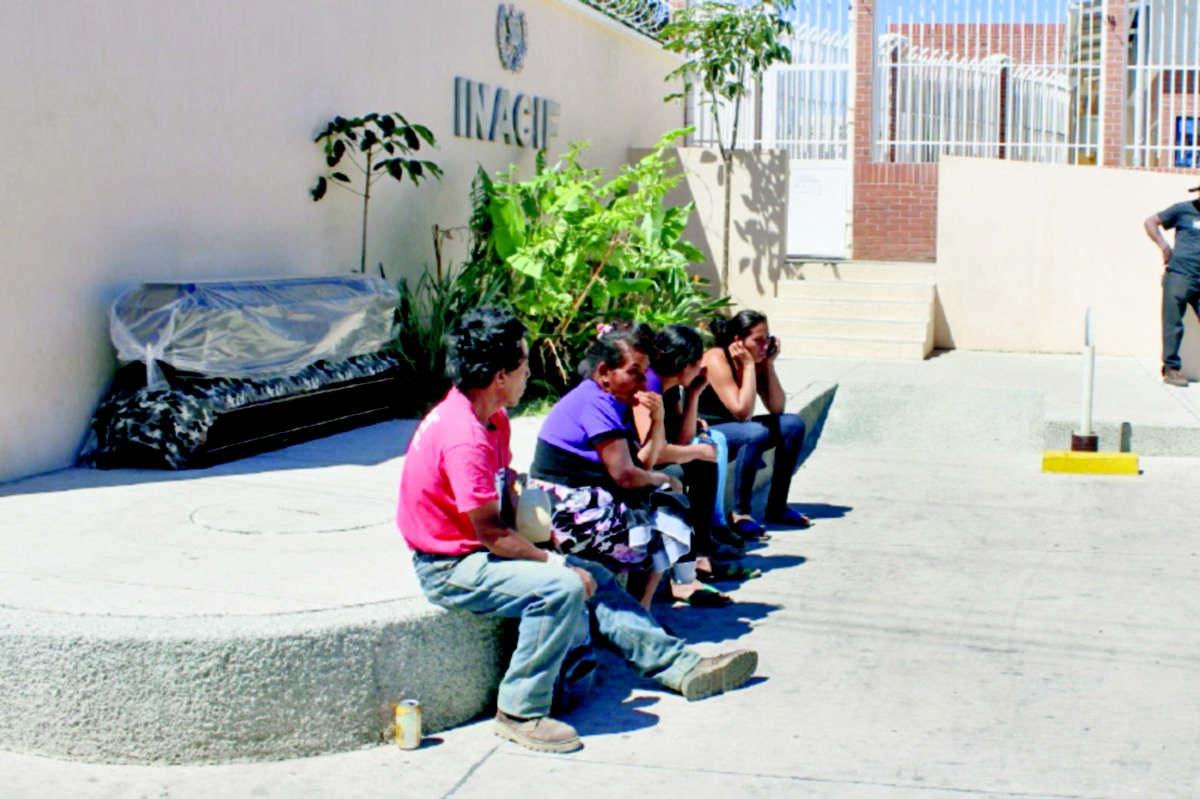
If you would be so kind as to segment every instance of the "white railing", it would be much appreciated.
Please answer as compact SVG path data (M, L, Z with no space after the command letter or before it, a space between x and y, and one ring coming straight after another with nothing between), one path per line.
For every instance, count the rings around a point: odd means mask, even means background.
M1098 154L1099 30L1090 27L1099 14L1090 12L1091 5L1055 0L953 0L930 4L895 0L880 21L874 70L873 161L934 162L943 154L1066 163L1094 163Z
M1128 127L1125 163L1132 166L1200 168L1200 141L1196 124L1200 118L1200 87L1197 82L1200 65L1200 27L1196 0L1136 0L1129 5L1130 51L1127 75L1128 106L1125 113Z
M851 58L849 18L845 4L828 0L798 0L794 9L793 31L785 40L792 54L791 63L772 66L765 75L761 86L751 85L747 97L743 99L738 127L738 148L786 149L793 159L818 160L845 160L849 158L849 97ZM690 143L699 146L716 146L719 138L728 144L732 141L734 107L723 101L718 104L719 127L713 119L711 99L696 91L688 100L687 121L696 128Z

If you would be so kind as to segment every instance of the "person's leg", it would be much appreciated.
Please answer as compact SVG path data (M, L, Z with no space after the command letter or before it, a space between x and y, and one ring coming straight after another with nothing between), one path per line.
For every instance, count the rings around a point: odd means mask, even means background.
M1178 354L1184 331L1183 319L1190 289L1190 281L1184 276L1171 272L1166 272L1163 276L1162 322L1163 334L1163 358L1164 370L1180 370L1181 362Z
M1192 308L1198 319L1200 319L1200 278L1189 278L1189 289L1187 299L1187 304Z
M787 511L787 500L792 479L799 467L801 451L805 436L805 424L798 415L785 413L766 417L755 417L770 428L775 451L775 455L771 486L766 511L768 518L776 517Z
M585 602L583 583L578 574L568 569L539 562L501 559L482 551L457 559L429 559L418 556L414 561L421 586L431 601L444 607L483 615L520 618L517 645L499 688L497 708L507 715L524 719L548 716L552 705L554 685L573 638L574 629ZM587 562L572 558L572 566Z
M714 549L711 537L711 529L713 525L713 510L717 499L718 471L720 467L717 463L705 461L693 461L683 465L683 481L686 487L690 506L687 520L693 529L693 541L692 554L709 555Z
M572 565L585 569L592 575L597 587L595 594L588 602L593 611L601 634L615 646L637 670L674 690L679 690L684 677L700 660L700 656L685 645L683 641L667 633L632 596L618 585L612 573L599 564L570 556L567 561Z
M751 501L755 476L763 454L771 446L769 429L759 421L750 420L743 422L729 422L715 425L714 429L719 430L726 438L729 453L735 464L733 471L735 504L731 511L735 516L747 518L751 516Z

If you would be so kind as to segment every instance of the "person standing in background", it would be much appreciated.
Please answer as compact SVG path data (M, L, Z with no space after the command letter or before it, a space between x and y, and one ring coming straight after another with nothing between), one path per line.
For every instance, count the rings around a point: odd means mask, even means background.
M1161 249L1165 271L1162 278L1163 297L1162 304L1163 365L1162 370L1164 384L1186 388L1188 381L1182 374L1179 352L1184 332L1184 317L1188 304L1200 315L1200 199L1173 204L1165 210L1146 219L1144 225L1145 232ZM1163 234L1163 229L1175 229L1174 248L1169 244ZM1200 192L1200 185L1188 191Z

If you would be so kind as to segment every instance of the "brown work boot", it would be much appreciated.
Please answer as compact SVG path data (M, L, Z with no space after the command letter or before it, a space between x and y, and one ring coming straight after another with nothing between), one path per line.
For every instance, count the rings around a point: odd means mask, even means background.
M1163 373L1163 380L1165 384L1178 387L1187 387L1188 381L1178 369L1164 368Z
M688 701L695 701L735 689L745 684L754 674L757 667L758 657L756 651L746 650L739 650L714 657L702 658L697 665L685 675L681 683L680 692Z
M560 753L566 753L580 750L583 745L574 728L567 724L548 717L521 719L498 710L494 723L494 731L497 736L537 751Z

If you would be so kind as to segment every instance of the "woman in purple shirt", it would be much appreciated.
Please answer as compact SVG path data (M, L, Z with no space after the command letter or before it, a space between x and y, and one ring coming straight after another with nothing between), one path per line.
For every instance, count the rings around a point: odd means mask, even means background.
M662 572L690 549L691 528L686 525L687 502L678 478L651 470L665 441L661 396L644 390L653 342L647 327L606 331L592 345L579 368L584 380L557 402L540 430L529 483L550 493L554 507L551 525L554 542L564 552L595 559L616 570L641 570L653 565L643 590L632 590L647 609ZM652 431L641 446L631 418L631 407L641 404L651 411Z

